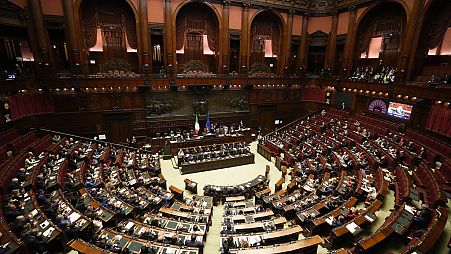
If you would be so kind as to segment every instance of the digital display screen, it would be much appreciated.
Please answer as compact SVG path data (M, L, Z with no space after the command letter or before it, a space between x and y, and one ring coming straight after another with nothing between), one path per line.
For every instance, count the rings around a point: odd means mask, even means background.
M389 105L387 113L388 115L392 116L406 120L409 120L411 115L413 106L412 105L402 104L403 103L390 102Z

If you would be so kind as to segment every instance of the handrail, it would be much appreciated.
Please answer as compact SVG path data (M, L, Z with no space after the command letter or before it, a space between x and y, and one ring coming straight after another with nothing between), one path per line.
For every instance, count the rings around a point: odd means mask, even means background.
M138 148L125 145L111 142L101 140L97 140L90 138L62 132L51 130L44 128L39 128L36 130L55 134L62 135L66 137L70 137L80 139L87 140L92 142L101 143L118 147L120 147L128 149L140 151L144 151L152 154L152 152L144 148Z

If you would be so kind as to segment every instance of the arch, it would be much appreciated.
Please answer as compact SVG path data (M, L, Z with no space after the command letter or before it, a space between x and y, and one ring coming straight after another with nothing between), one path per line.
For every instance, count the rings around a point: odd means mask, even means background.
M444 13L451 8L451 4L449 1L437 0L429 1L422 11L419 17L418 26L419 31L414 39L414 43L412 48L411 55L409 62L408 75L409 78L418 77L418 80L430 79L430 72L424 72L424 67L428 66L431 62L428 62L429 57L427 57L427 53L431 45L435 45L438 41L439 45L443 37L435 37L434 39L434 43L431 43L427 34L434 28L431 28L431 19L434 19L434 24L439 19L444 17ZM442 76L446 70L441 70L439 68L435 70L437 76ZM446 32L446 31L433 29L436 32ZM444 22L447 20L440 20ZM431 15L432 12L435 15ZM444 34L439 35L443 36Z
M248 50L249 54L248 61L248 65L250 66L251 72L255 69L256 72L260 72L263 70L271 70L271 65L277 67L273 70L280 72L282 68L283 62L286 52L283 51L284 47L285 40L284 36L286 32L286 24L282 16L278 13L271 10L257 10L251 18L249 24L250 24L248 34L249 41L248 44ZM267 58L263 56L263 51L259 52L253 51L255 47L255 43L253 34L253 30L255 26L256 21L261 22L265 18L264 15L272 18L266 20L270 20L270 23L277 25L279 35L278 38L271 37L271 45L273 53L275 49L274 42L278 45L276 52L277 58ZM268 68L262 68L262 66L266 67ZM261 40L259 35L260 42ZM265 43L266 45L266 38Z
M138 12L136 7L132 2L131 0L122 0L124 1L129 5L132 10L134 14L136 22L138 19ZM74 9L75 13L79 14L81 10L80 9L82 2L87 1L85 0L76 0L76 1L74 5Z
M176 20L176 18L181 9L188 4L193 3L200 3L210 8L216 16L216 20L218 21L219 29L220 31L221 29L221 17L217 9L209 2L205 1L201 2L194 0L188 0L181 2L176 8L174 12L174 24Z
M284 33L286 28L286 24L284 19L279 12L276 12L272 10L266 10L258 9L251 18L250 22L249 23L251 26L249 27L251 27L253 22L255 18L256 17L260 14L267 12L268 12L274 15L278 18L278 20L282 26L281 27L281 33Z
M397 3L403 7L405 16L407 17L406 23L408 23L410 16L410 10L408 6L404 1L400 0L388 0L382 3L380 2L374 3L370 5L365 9L356 22L356 27L359 28L361 24L362 21L364 20L368 13L370 13L373 9L382 5L388 4L391 3Z
M399 55L399 50L405 37L410 11L408 6L404 1L396 0L391 0L381 3L376 3L368 7L361 15L356 23L356 41L361 43L355 43L353 50L354 54L353 60L354 64L360 61L361 52L368 52L367 46L369 48L372 32L384 37L382 41L387 48L383 51L382 59L384 64L388 63L391 67L395 66ZM376 31L376 22L380 19L371 19L373 15L381 16L384 18L398 16L398 13L402 23L399 29L399 34L395 33L392 35L390 31L390 37L386 37L386 33L382 30ZM379 61L369 60L363 64L367 66L369 65L375 67L378 65ZM377 11L384 7L391 7L392 13L379 11ZM397 24L395 20L389 20L393 23ZM396 14L391 16L390 14Z
M74 18L79 20L76 24L76 29L80 35L78 39L81 46L86 52L95 45L101 31L102 37L107 40L103 44L103 53L90 53L82 57L86 69L88 60L94 59L98 63L97 67L85 70L95 73L100 70L99 67L102 63L115 58L124 59L133 65L133 71L137 71L142 58L138 53L128 54L131 52L140 52L141 50L139 19L136 8L130 0L116 0L111 6L109 1L81 0L77 0L74 6ZM121 18L114 14L121 13ZM126 50L130 48L134 50Z
M208 67L208 72L216 72L220 65L221 57L215 57L222 54L222 41L221 33L222 27L220 15L217 9L211 3L188 0L181 3L176 7L171 21L173 25L173 48L176 53L177 65L177 72L192 71L184 68L184 64L193 61L197 61ZM203 45L189 44L193 47L188 47L188 52L182 51L189 42L203 42ZM203 51L205 47L209 47L208 54ZM205 68L198 71L204 72Z

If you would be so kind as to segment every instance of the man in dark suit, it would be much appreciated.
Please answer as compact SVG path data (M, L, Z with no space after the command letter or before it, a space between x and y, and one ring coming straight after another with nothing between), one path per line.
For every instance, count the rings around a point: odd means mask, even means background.
M196 236L197 235L192 234L191 235L190 239L188 239L185 241L185 245L189 247L194 247L199 248L203 247L203 243L199 241L197 241Z

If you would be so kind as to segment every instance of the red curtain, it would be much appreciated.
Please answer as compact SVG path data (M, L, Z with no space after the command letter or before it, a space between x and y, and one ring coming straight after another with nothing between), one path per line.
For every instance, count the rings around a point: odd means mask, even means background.
M10 101L11 119L14 120L20 118L24 116L42 113L55 112L55 109L51 95L43 94L33 94L31 95L17 95L8 97L9 103Z
M125 31L130 47L137 50L137 42L136 23L135 16L129 5L123 1L99 0L92 0L90 1L84 1L81 8L82 26L84 39L86 47L90 48L95 45L97 38L97 28L102 26L102 32L107 26L114 30L118 30L118 27L125 28Z
M446 110L446 112L444 116L442 126L440 130L439 129L439 133L441 133L448 136L451 135L451 128L450 124L451 118L451 110Z
M320 102L325 103L325 92L323 89L311 87L306 87L301 90L301 101L316 101Z
M432 130L434 123L438 110L438 108L436 107L432 107L431 111L430 111L427 124L426 129L431 130Z
M451 136L451 128L450 124L451 122L451 112L448 108L438 107L432 107L430 111L426 128L429 130L436 132L443 135L450 136Z
M182 8L176 18L176 49L178 50L182 49L186 39L185 36L188 33L207 34L208 44L209 48L213 51L217 51L218 45L218 34L219 28L218 21L216 16L208 7L203 4L199 3L192 3Z
M430 11L432 13L434 13L433 18L430 19L430 23L428 28L427 37L427 47L430 49L436 48L442 40L447 30L451 25L451 4L448 3L444 5L435 6L434 12Z
M251 40L252 46L251 51L261 51L260 38L268 39L272 41L272 51L274 55L279 55L280 51L280 47L281 33L280 25L278 21L278 18L273 16L275 15L270 12L265 12L260 14L253 20L251 30L251 37L250 42Z

